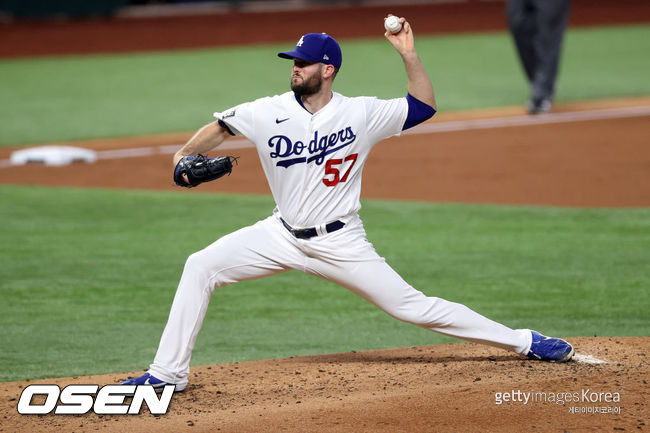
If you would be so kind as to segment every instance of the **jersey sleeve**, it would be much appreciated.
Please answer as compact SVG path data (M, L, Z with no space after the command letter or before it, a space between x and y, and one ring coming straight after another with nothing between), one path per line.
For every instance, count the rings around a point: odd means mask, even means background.
M224 126L232 135L237 135L244 136L250 139L254 133L253 120L253 103L247 102L221 112L215 112L214 117L218 120L220 125Z
M407 117L408 111L408 104L406 98L385 99L381 99L373 97L363 97L363 101L365 106L367 130L368 136L372 144L389 137L400 134Z

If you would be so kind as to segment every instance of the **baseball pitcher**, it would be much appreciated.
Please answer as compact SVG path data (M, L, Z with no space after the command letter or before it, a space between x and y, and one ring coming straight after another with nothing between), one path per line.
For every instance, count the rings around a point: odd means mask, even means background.
M470 341L500 347L529 357L551 361L568 361L574 354L572 346L564 340L546 337L532 330L514 330L488 319L464 306L436 297L428 297L401 278L376 251L368 240L359 215L362 171L372 147L381 140L396 135L432 117L437 109L433 87L415 49L412 28L404 18L399 18L401 27L397 33L386 31L385 36L401 57L406 70L408 94L404 97L384 100L373 97L347 97L333 91L332 87L342 64L341 50L336 40L325 33L311 33L301 36L293 50L279 53L279 57L292 60L290 92L245 103L213 114L217 120L202 127L174 156L174 179L178 185L190 187L232 171L232 158L207 158L202 156L231 136L242 134L254 143L276 204L272 216L227 235L189 257L185 265L156 356L147 373L123 383L133 385L151 385L157 388L173 384L179 392L187 387L192 351L214 289L233 283L259 278L294 269L334 282L354 292L395 318L443 334Z

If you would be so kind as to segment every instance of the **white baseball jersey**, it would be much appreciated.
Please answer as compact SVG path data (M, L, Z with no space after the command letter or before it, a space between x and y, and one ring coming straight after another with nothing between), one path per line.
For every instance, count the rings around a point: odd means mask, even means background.
M294 269L337 283L371 302L393 317L446 335L505 348L525 355L533 343L530 331L514 330L484 317L462 305L426 295L403 280L376 251L368 240L359 215L362 168L373 145L380 140L400 133L408 113L407 98L384 100L368 97L348 98L336 93L328 104L312 116L290 91L282 95L260 99L214 115L230 128L233 133L246 136L255 144L277 206L275 215L226 235L189 257L186 263L157 353L148 373L183 390L188 382L191 355L214 289L238 282L259 278ZM341 219L345 226L306 239L297 237L284 226L278 215L295 228L317 227Z
M278 96L268 97L239 105L222 113L214 113L215 117L228 125L233 133L247 137L255 144L279 213L291 226L299 228L316 226L355 214L359 211L362 174L362 169L373 145L383 139L400 134L408 113L408 104L405 98L384 100L373 97L347 97L335 92L327 105L313 115L307 111L292 91Z

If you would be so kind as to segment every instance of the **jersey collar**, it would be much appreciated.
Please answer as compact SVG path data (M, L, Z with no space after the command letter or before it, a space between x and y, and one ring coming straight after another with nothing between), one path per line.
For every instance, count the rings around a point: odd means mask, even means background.
M317 113L312 113L306 108L301 99L300 95L293 91L294 97L300 106L308 113L313 116L313 115ZM336 98L337 100L339 95L336 92L332 91L332 97L330 100L319 112L323 111L326 108L333 104L333 103Z
M294 96L299 105L306 111L310 114L312 114L304 105L301 99L300 95L299 95L295 92L294 91Z

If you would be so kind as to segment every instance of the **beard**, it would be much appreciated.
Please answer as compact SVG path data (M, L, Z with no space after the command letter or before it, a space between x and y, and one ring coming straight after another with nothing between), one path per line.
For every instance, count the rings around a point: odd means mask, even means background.
M300 96L309 96L317 93L320 91L322 84L322 79L319 72L306 79L303 79L301 83L299 84L295 82L294 78L291 79L291 90Z

